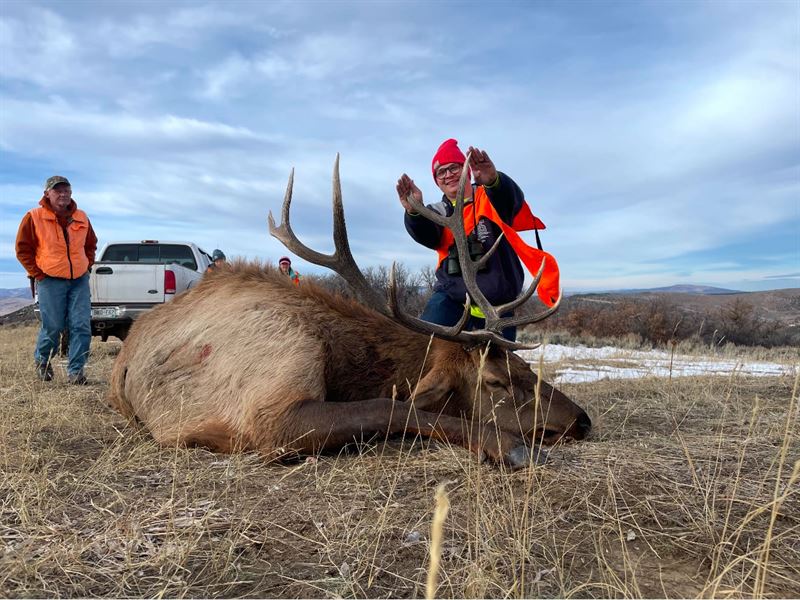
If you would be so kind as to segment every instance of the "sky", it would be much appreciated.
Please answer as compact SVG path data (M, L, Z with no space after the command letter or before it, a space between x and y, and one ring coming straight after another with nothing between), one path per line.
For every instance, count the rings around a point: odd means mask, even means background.
M267 213L279 214L290 171L295 170L292 225L300 240L319 251L331 252L331 175L338 152L350 246L361 268L401 262L412 271L435 264L435 253L415 243L406 233L394 183L407 172L422 189L426 203L441 199L429 170L436 147L447 137L486 150L498 168L519 183L533 211L548 226L541 236L544 249L557 258L566 292L697 284L750 291L800 286L800 1L515 2L303 2L232 1L49 2L0 0L0 288L26 287L28 279L15 257L14 242L20 218L40 200L45 179L54 173L69 177L77 205L88 213L100 241L151 239L193 241L209 252L218 247L230 256L275 261L287 251L267 232ZM324 269L295 258L292 265L301 273L324 273Z

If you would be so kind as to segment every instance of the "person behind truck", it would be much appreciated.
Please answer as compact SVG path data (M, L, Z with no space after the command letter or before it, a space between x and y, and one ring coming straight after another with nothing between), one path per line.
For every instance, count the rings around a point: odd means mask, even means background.
M86 213L78 208L72 197L71 185L66 177L55 175L46 180L43 194L38 207L27 212L21 221L16 238L16 256L25 269L33 285L37 285L41 324L34 353L37 376L42 381L53 380L52 358L57 351L61 332L66 329L69 336L68 364L67 371L69 384L84 385L88 383L84 370L88 358L91 336L91 314L89 272L95 258L97 238Z
M284 256L279 259L279 268L282 273L290 278L295 285L299 285L300 278L300 274L293 270L291 266L291 261L289 257Z
M207 268L207 271L211 271L217 269L226 263L226 257L222 250L216 248L212 253L212 261Z

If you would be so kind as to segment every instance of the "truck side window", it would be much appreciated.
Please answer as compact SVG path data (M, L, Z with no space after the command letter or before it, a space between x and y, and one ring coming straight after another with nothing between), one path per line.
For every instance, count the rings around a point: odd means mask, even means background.
M190 247L184 245L162 244L160 247L160 252L161 262L166 263L177 263L191 270L197 270L197 265L192 251Z

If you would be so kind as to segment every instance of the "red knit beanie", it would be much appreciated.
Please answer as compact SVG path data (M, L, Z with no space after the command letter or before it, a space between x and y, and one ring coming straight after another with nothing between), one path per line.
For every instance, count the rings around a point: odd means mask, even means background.
M458 147L457 140L451 138L443 142L439 147L432 160L432 173L435 181L436 179L436 170L442 165L454 163L463 165L466 159L465 155L461 151Z

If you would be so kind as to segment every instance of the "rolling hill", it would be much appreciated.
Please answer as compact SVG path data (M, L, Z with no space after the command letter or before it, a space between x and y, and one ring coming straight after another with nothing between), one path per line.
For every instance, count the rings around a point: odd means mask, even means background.
M12 288L8 289L0 289L0 316L14 312L28 305L32 304L31 293L29 288Z

